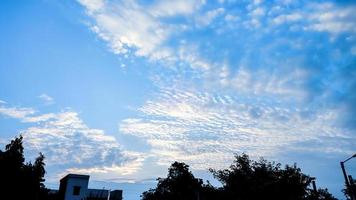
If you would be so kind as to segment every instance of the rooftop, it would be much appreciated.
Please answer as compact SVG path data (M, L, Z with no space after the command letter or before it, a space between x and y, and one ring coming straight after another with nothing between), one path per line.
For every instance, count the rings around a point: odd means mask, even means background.
M67 175L63 177L60 181L67 180L69 178L74 178L85 179L89 179L90 176L89 175L85 175L73 174L67 174Z

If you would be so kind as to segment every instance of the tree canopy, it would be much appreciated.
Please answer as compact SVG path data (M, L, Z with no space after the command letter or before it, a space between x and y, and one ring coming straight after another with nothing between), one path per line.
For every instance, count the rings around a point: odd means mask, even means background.
M141 196L143 200L188 200L192 199L207 200L219 199L232 200L258 200L262 199L285 200L336 200L326 189L320 189L314 191L310 186L313 178L305 174L295 164L291 166L287 164L283 169L280 163L269 162L263 158L258 161L250 160L248 154L236 155L233 164L227 169L218 170L210 169L215 178L221 182L223 186L219 188L214 187L209 184L204 184L202 180L195 178L193 174L189 170L189 166L184 163L174 162L168 170L168 174L166 178L158 178L157 187L144 192Z
M33 164L31 162L25 163L23 143L23 137L21 136L14 139L5 147L5 151L0 150L0 199L8 200L17 199L27 199L31 200L46 199L47 191L43 183L44 183L45 179L44 180L45 170L44 156L41 152Z
M281 200L322 199L336 199L325 189L321 189L314 191L310 186L313 178L301 172L301 169L295 164L291 166L287 164L283 169L280 163L270 162L262 158L258 161L254 161L250 160L248 155L244 154L240 155L236 155L234 162L228 169L220 170L210 170L213 174L223 185L223 191L224 199L236 199L240 200L267 199Z

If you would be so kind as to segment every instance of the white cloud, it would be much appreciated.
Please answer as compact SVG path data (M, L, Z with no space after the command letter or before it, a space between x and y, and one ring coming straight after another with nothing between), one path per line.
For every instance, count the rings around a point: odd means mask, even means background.
M287 11L280 6L276 6L269 12L272 16L271 20L274 25L282 25L287 23L291 24L295 23L299 23L303 25L305 31L327 32L333 35L344 33L356 33L356 18L353 13L356 11L356 6L352 5L344 6L337 5L333 3L328 2L324 3L317 3L309 2L308 4L304 5L305 9L294 9ZM275 8L278 8L278 16L272 13L277 11Z
M81 4L86 5L87 9L90 13L92 13L96 11L98 11L103 8L105 3L104 0L78 0Z
M356 56L356 46L353 46L353 48L352 46L350 50L352 55Z
M196 20L198 26L208 26L214 19L220 15L221 15L225 12L224 8L218 8L206 12L206 13L202 15L197 17Z
M299 13L294 13L290 14L283 14L278 16L273 19L273 23L276 25L285 24L283 23L293 22L303 19L303 16Z
M231 14L227 14L224 18L226 21L230 22L234 22L240 19L238 18L240 17Z
M262 0L255 0L252 2L256 5L258 5L262 3L264 1Z
M0 113L3 115L13 118L21 119L25 119L28 115L31 115L35 113L36 111L32 108L25 108L19 107L21 108L13 107L9 107L1 106L0 109Z
M285 97L291 97L295 99L302 100L308 96L308 92L305 88L305 83L308 79L309 73L307 70L296 67L287 74L282 76L281 74L286 73L282 71L276 71L271 73L270 71L261 69L259 70L250 70L244 67L240 67L237 71L232 78L225 80L230 87L235 88L238 92L242 93L246 93L252 95L267 95L271 96L273 95L278 98Z
M199 56L198 51L180 43L178 46L174 46L168 45L174 35L176 35L190 28L186 24L176 23L168 23L163 19L181 15L194 16L194 11L197 11L204 3L204 1L184 1L177 0L173 1L160 1L144 6L140 5L135 1L113 2L106 1L96 12L87 12L94 22L91 28L98 36L109 44L110 48L114 53L124 55L133 55L147 58L152 61L161 61L168 65L180 63L185 63L195 69L206 70L209 64L206 60ZM208 12L202 17L197 19L197 23L207 25L216 17L224 12L224 8L219 8ZM85 1L79 1L87 10L91 11L93 6L89 3ZM183 50L189 48L189 53Z
M127 54L131 52L138 56L143 56L155 60L170 57L171 55L170 49L166 48L164 44L173 29L161 23L153 16L142 7L133 1L126 1L120 4L110 3L106 2L98 12L90 13L90 15L95 21L95 25L91 29L98 34L101 38L109 43L111 49L118 54ZM87 4L85 1L80 3L88 9L90 9L91 4Z
M55 114L51 113L47 113L49 114L45 114L34 116L28 116L22 119L22 122L27 122L32 123L39 122L48 121L49 119L53 119L55 116Z
M251 12L251 15L254 17L261 17L261 16L265 15L265 10L263 8L259 7L255 9Z
M105 134L103 130L89 128L79 117L77 113L70 111L58 113L52 118L38 125L27 128L21 132L24 138L26 150L32 153L41 152L46 156L46 164L51 167L59 167L62 171L55 172L60 174L69 172L91 174L94 179L99 180L105 180L109 177L114 175L118 177L128 177L141 169L142 163L144 158L141 154L133 152L128 152L122 149L115 137ZM55 174L50 175L55 177Z
M54 100L53 97L50 96L44 93L38 96L38 98L39 98L47 105L49 105L54 104Z
M124 156L123 151L114 137L105 134L103 130L90 128L79 118L77 113L71 111L68 111L55 114L51 114L52 118L48 119L37 125L28 128L20 132L24 135L26 147L33 151L43 152L46 155L49 165L65 165L81 167L86 167L91 166L100 167L108 165L124 163L129 158Z
M289 5L297 1L293 0L279 0L282 4Z
M353 138L352 134L347 132L340 134L340 130L332 125L337 116L333 111L317 112L311 111L313 117L307 118L302 116L303 110L297 107L288 107L281 104L272 104L261 99L257 101L249 101L226 95L216 95L208 93L199 93L169 89L162 90L156 99L149 101L139 110L143 116L139 118L131 118L124 120L120 123L120 132L146 139L152 148L150 154L158 158L158 164L167 165L175 160L187 162L195 169L205 169L209 167L226 167L233 157L233 153L246 152L253 156L276 156L281 151L294 150L293 145L309 141L318 141L321 137L340 138ZM350 150L337 144L319 145L319 150L339 148L343 151Z
M91 177L96 180L100 180L118 182L133 182L142 180L146 178L151 178L151 176L145 173L145 176L141 176L138 172L142 169L145 156L136 152L132 152L124 151L123 154L126 157L136 158L137 159L130 160L123 163L114 164L110 165L99 166L79 168L75 167L66 169L66 171L57 175L62 178L66 174L71 173L86 174L90 174Z
M174 50L169 47L165 44L169 39L171 35L181 29L180 25L168 24L161 22L159 18L180 15L191 14L203 4L203 2L195 1L184 1L177 0L168 2L166 1L160 1L147 7L143 7L135 1L115 2L104 2L96 7L89 1L79 1L86 9L90 11L89 14L95 22L91 29L97 33L99 37L108 42L111 49L118 54L127 54L132 53L137 56L147 57L152 60L169 61L177 59L177 55L175 55ZM97 12L92 12L94 10Z
M97 169L96 174L99 173L96 177L100 178L99 168L102 170L103 179L106 172L112 170L118 170L117 173L122 173L123 176L132 174L141 168L143 158L143 154L125 151L119 144L115 137L106 134L103 130L90 128L79 118L78 113L71 111L64 111L57 113L38 114L38 112L32 108L14 107L8 107L0 106L0 113L6 116L14 118L30 125L29 127L20 131L24 138L24 144L26 149L26 153L34 157L38 152L42 152L46 157L46 165L59 167L62 169L84 172L88 169L87 173L91 172L93 169Z
M208 60L201 56L197 47L189 44L181 44L177 51L177 55L180 61L185 63L189 63L189 67L190 67L193 69L200 70L204 72L208 72L209 70L210 69L215 66L215 65Z
M207 12L204 8L206 1L194 1L190 0L186 1L179 0L169 1L155 1L144 4L138 1L133 0L129 1L91 1L81 0L80 2L86 9L90 17L93 21L91 29L101 38L107 42L113 52L119 54L140 56L156 61L164 61L166 65L177 65L181 62L185 62L196 70L202 70L206 71L213 68L207 58L209 56L202 56L201 49L195 47L194 51L186 51L182 57L182 49L190 48L180 45L172 45L172 43L177 44L180 42L174 40L184 35L185 31L191 31L198 27L210 25L219 16L226 12L230 13L225 16L224 20L237 22L237 19L242 19L233 25L230 24L216 22L216 32L224 32L224 30L234 28L233 32L244 32L238 29L244 27L249 30L256 30L256 33L248 33L257 36L261 33L277 32L286 24L291 31L298 31L302 30L307 31L328 32L335 35L336 34L348 32L355 32L355 19L352 14L355 10L354 6L343 7L332 3L323 3L319 4L310 2L305 4L305 9L301 10L299 7L295 7L292 0L278 1L272 4L266 5L260 0L253 1L247 4L247 10L241 10L246 13L245 16L240 12L233 13L220 7L210 8ZM193 46L201 44L200 42L188 41L189 45ZM179 16L184 18L179 18L179 22L170 19ZM265 11L269 11L267 16ZM280 25L277 29L276 25Z
M159 1L149 8L149 12L154 16L159 17L163 17L179 15L188 15L194 13L203 3L204 5L204 1L188 0L173 0L169 1L161 0Z
M21 120L23 122L33 122L31 123L46 121L54 117L54 114L50 113L49 114L37 115L36 116L37 112L36 110L32 108L20 107L12 107L0 106L0 114L1 114L5 116Z
M306 30L312 30L322 32L328 32L332 34L338 34L347 32L352 33L356 33L356 18L354 14L356 11L356 6L340 7L330 3L321 4L313 5L314 12L309 15L310 24L306 28Z
M206 9L200 9L203 3L190 1L160 1L143 5L137 1L121 2L106 2L89 15L95 20L93 30L103 39L108 42L114 53L142 56L152 60L173 61L174 70L170 71L176 74L177 81L189 85L188 89L196 87L196 79L207 92L212 88L231 92L231 95L163 90L159 97L148 102L138 110L143 117L133 117L122 121L119 128L122 132L145 138L152 147L151 153L160 159L158 163L165 164L175 159L192 162L197 169L211 157L219 158L218 165L224 163L237 150L250 152L256 155L277 154L281 148L286 148L305 141L318 140L322 137L351 137L348 132L343 135L338 134L339 129L330 125L337 121L337 110L323 108L319 111L311 110L303 101L320 88L309 89L312 80L317 82L314 86L319 84L318 65L323 65L318 56L304 55L308 50L319 53L320 49L314 50L313 37L296 37L285 34L284 30L322 32L334 34L354 32L355 22L353 15L354 7L341 7L334 4L321 4L305 3L305 10L295 6L294 1L287 0L269 4L256 0L239 10L229 10L217 7L210 7ZM210 25L217 30L222 29L225 35L213 36L207 40L195 38L194 28ZM188 63L194 73L187 78L183 66ZM335 144L330 144L319 147L331 151ZM233 26L229 23L221 23L216 20L234 21ZM309 119L301 116L304 112L313 116ZM168 79L163 72L157 79ZM219 46L210 52L209 46ZM320 80L321 87L328 83ZM184 31L188 32L187 38L184 37ZM91 10L90 5L82 4ZM209 57L215 58L214 63ZM243 98L250 98L244 102Z

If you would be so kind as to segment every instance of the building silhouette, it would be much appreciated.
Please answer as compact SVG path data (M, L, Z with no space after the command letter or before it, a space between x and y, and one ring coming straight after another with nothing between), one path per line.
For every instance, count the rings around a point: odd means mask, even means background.
M68 174L60 180L60 185L58 193L59 200L122 200L122 190L115 190L111 191L106 189L89 189L88 187L90 175L70 174Z

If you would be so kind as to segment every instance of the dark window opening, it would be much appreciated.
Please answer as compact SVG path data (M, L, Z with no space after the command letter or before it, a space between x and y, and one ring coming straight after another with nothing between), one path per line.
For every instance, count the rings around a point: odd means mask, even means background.
M74 186L73 189L73 195L77 196L78 194L79 196L80 192L81 187L79 186Z

